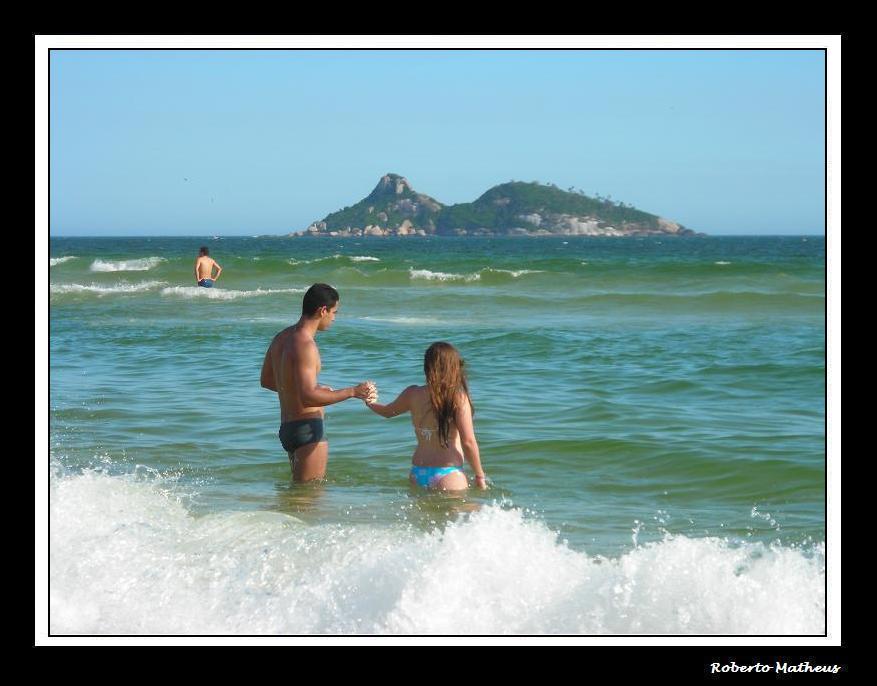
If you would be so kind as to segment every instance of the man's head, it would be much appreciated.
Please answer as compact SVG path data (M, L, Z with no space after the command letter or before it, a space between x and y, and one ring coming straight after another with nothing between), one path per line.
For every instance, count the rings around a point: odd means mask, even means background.
M318 283L311 286L305 294L302 305L302 315L312 319L320 318L320 323L317 330L327 330L334 320L340 297L337 290L328 284Z
M199 256L205 256L209 255L209 249L205 246L203 246L199 248Z

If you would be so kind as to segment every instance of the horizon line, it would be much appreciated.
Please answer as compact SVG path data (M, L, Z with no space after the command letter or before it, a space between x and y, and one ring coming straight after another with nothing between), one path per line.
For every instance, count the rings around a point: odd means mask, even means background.
M295 236L311 236L305 231L300 232L255 234L250 233L242 234L88 234L49 234L49 239L58 238L205 238L211 240L226 238L285 238ZM680 237L673 234L656 234L641 236L612 236L590 235L561 234L539 235L535 236L499 234L478 236L464 236L437 234L415 237L468 238L543 238L550 237L577 238L611 238ZM826 232L817 233L712 233L698 232L698 236L680 236L683 237L743 237L826 236ZM409 238L407 236L337 236L322 235L313 237L322 239L331 238Z

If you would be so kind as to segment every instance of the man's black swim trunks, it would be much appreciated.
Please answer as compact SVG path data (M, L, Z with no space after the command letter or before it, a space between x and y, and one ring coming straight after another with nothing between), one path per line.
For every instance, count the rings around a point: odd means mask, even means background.
M309 418L289 421L281 424L278 435L284 449L291 454L300 447L313 443L317 443L323 440L325 435L323 418Z

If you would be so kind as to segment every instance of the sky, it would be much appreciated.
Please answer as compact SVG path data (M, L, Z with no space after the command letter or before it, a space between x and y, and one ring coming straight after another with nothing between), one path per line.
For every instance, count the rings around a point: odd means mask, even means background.
M405 176L414 189L447 204L471 202L495 185L509 181L537 181L609 197L710 235L825 234L825 51L799 50L76 50L51 50L49 61L49 219L51 236L206 235L258 235L291 233L367 196L386 172Z

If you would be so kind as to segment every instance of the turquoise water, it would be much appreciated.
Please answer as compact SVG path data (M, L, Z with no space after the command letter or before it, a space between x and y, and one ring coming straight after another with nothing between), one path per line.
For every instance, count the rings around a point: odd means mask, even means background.
M825 237L684 238L223 238L51 239L49 323L52 627L60 633L823 633L825 607ZM296 486L276 435L280 416L275 395L259 387L260 364L272 335L297 320L303 292L317 280L337 286L342 301L335 325L317 337L323 362L321 382L337 388L374 378L385 402L422 377L422 353L433 340L450 340L467 359L481 456L494 488L455 497L410 491L406 477L414 442L409 419L383 420L355 400L327 408L330 465L325 483ZM214 290L195 288L191 265L202 243L225 270ZM467 615L467 595L473 587L491 608ZM163 599L163 615L142 600L144 589ZM435 582L443 601L417 590Z

